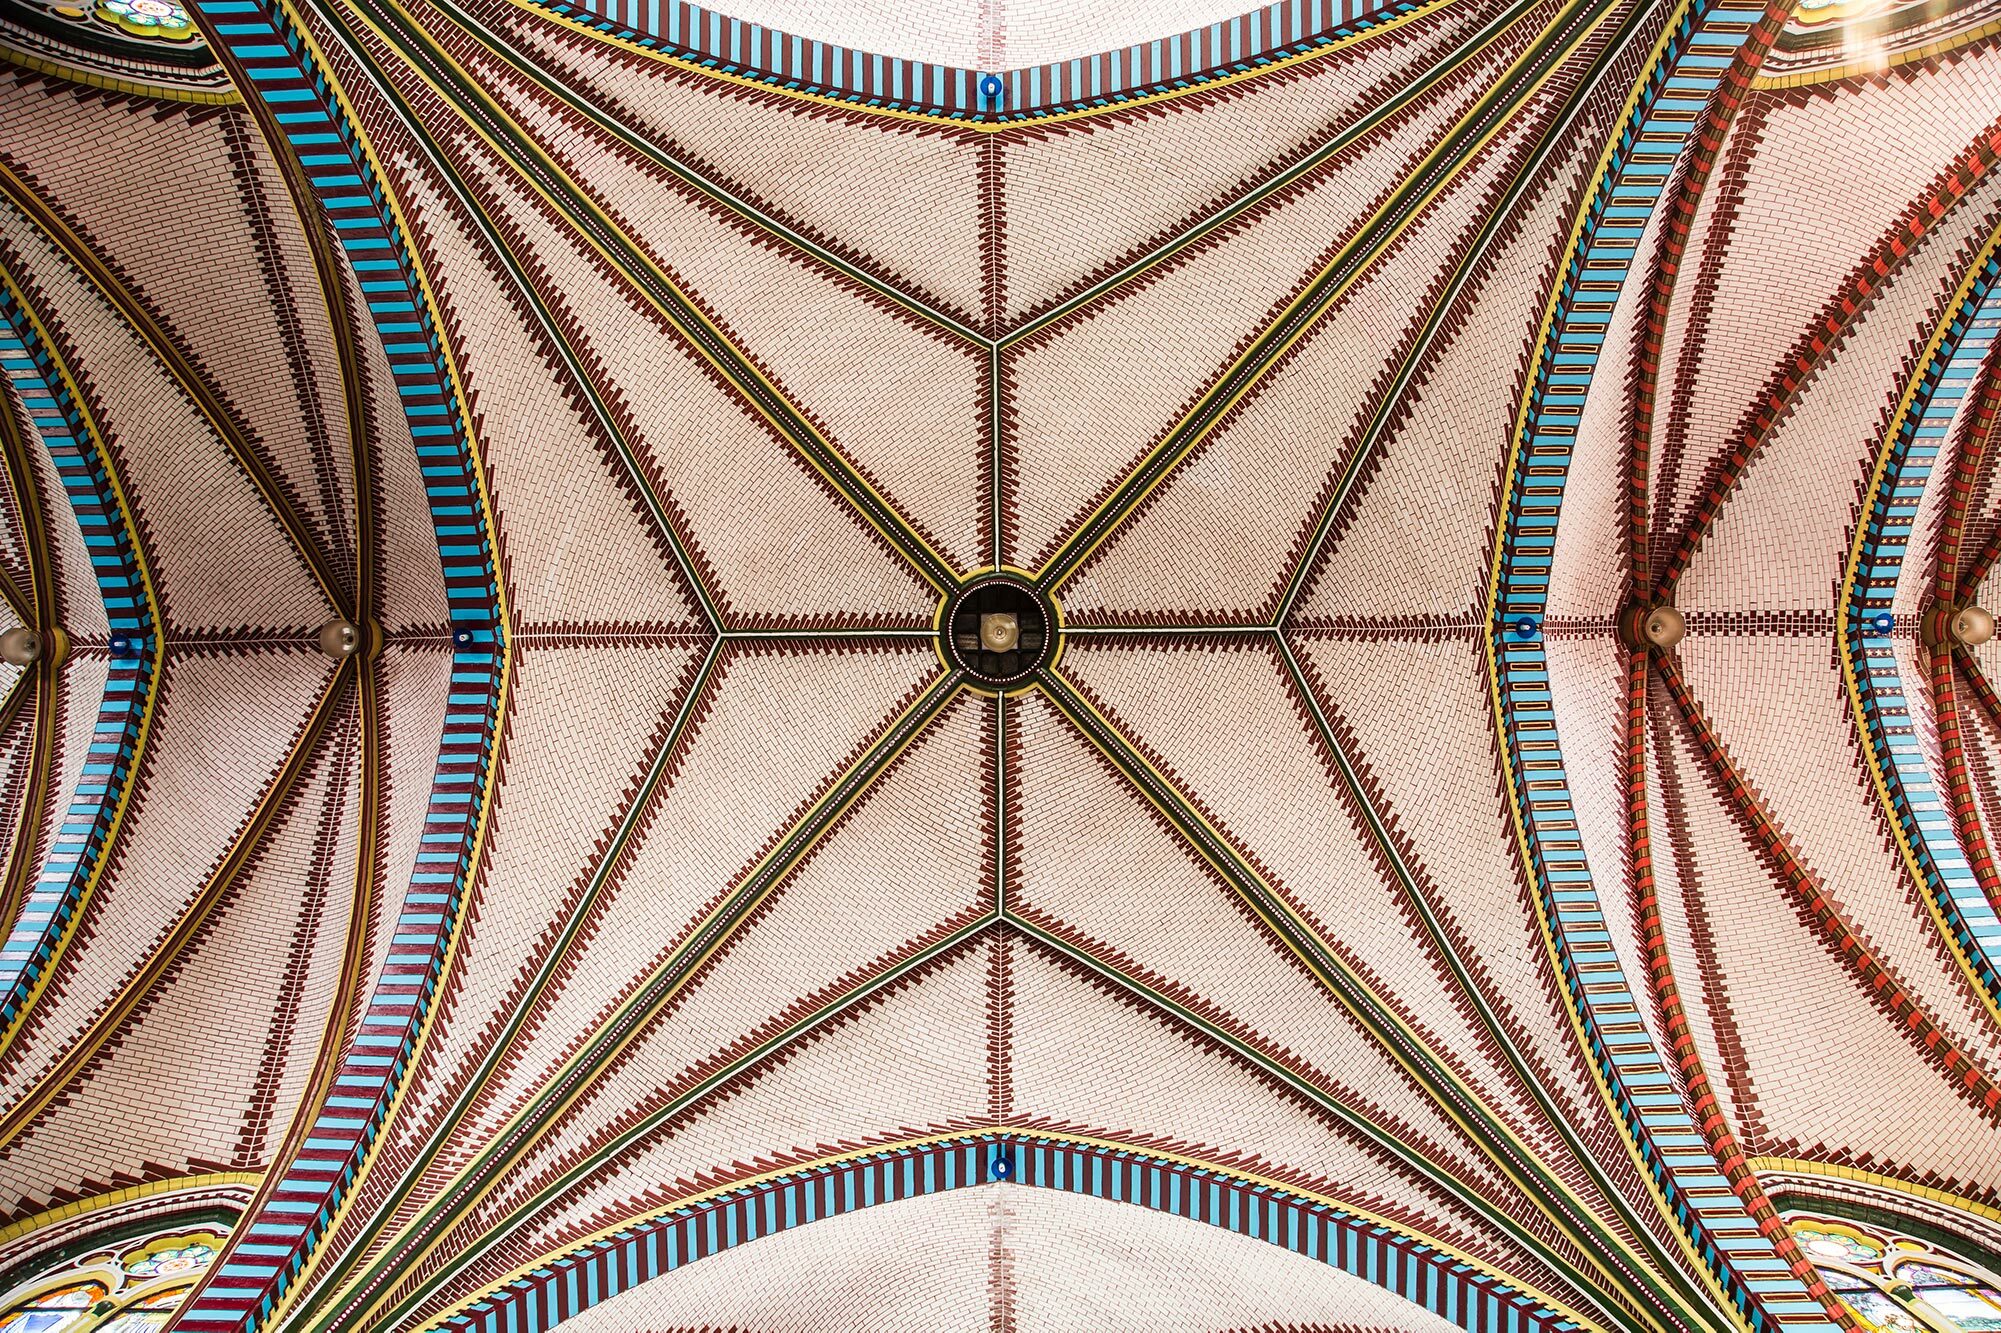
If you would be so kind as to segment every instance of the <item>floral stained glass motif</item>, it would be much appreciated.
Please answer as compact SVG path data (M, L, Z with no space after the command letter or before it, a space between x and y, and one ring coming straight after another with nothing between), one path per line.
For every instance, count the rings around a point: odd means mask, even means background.
M98 1249L37 1277L0 1298L0 1333L158 1333L220 1252L224 1237L218 1232L204 1230L156 1235L135 1245L129 1242Z
M132 36L177 42L192 41L197 34L195 26L179 0L97 0L94 12L98 19Z
M1855 1313L1862 1328L1873 1333L2001 1333L2001 1278L1985 1268L1921 1240L1887 1229L1804 1213L1786 1214L1795 1238L1837 1297Z
M150 1245L127 1256L123 1269L129 1276L143 1278L161 1277L198 1272L212 1261L218 1251L211 1237L199 1236L186 1239L185 1244Z
M81 1327L92 1306L105 1297L107 1288L101 1283L85 1281L62 1286L42 1292L31 1300L9 1307L6 1315L0 1315L0 1333L66 1333Z

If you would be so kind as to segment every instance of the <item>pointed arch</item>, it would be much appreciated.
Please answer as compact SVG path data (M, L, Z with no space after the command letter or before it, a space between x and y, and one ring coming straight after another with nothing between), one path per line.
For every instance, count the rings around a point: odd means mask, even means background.
M1519 1329L1526 1333L1581 1333L1597 1326L1539 1293L1433 1240L1329 1199L1224 1167L1104 1140L997 1127L830 1157L709 1192L617 1228L567 1252L545 1256L435 1325L449 1333L539 1333L636 1285L731 1248L820 1220L889 1202L971 1187L1014 1186L1068 1191L1161 1211L1264 1241L1362 1278L1468 1330Z

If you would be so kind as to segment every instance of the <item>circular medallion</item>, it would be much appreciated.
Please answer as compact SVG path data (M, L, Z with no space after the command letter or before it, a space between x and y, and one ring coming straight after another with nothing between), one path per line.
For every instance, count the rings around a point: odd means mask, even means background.
M1022 684L1051 659L1058 639L1059 624L1055 604L1017 576L995 575L966 585L953 596L941 616L941 650L948 663L967 672L978 684L1006 689Z

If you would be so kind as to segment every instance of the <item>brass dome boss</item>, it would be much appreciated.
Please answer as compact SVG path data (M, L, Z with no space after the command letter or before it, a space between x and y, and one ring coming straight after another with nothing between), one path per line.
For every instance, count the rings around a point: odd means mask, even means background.
M1058 612L1053 602L1017 576L1001 574L978 579L955 591L942 611L940 621L940 650L947 663L966 672L977 685L1007 690L1026 683L1040 667L1052 659L1058 638Z

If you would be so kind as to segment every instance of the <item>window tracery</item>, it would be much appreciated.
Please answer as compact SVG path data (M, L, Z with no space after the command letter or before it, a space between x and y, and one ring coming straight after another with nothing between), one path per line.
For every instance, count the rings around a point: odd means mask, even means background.
M1871 1333L2001 1333L2001 1276L1929 1242L1886 1228L1810 1213L1788 1213L1787 1219L1798 1243L1832 1289Z
M32 1279L0 1299L0 1333L158 1333L221 1249L225 1237L213 1229L162 1233L136 1243L128 1241L100 1247Z

